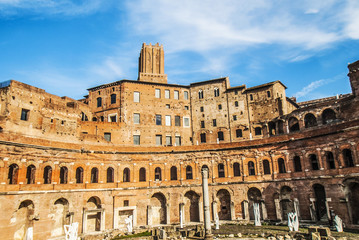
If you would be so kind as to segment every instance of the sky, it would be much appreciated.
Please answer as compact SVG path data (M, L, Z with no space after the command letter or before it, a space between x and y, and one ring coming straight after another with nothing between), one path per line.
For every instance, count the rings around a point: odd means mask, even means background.
M221 0L75 0L0 0L0 82L12 79L41 88L52 94L80 99L86 94L88 88L124 79L137 80L138 70L138 59L142 43L163 44L165 52L165 72L168 76L168 83L183 85L228 76L232 87L244 84L249 87L279 80L288 87L287 97L296 97L299 102L351 92L347 64L359 60L359 1L353 0Z

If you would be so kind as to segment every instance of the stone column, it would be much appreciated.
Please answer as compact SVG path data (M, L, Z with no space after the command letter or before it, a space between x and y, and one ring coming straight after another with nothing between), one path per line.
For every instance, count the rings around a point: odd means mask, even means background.
M264 201L261 201L262 213L263 220L267 220L268 219L267 212Z
M249 205L248 201L244 200L246 201L243 201L243 207L244 217L245 217L244 219L249 221L250 219L249 210L249 206L247 205Z
M184 216L185 218L184 213L184 203L180 203L179 205L180 215L180 228L183 228L184 220Z
M218 215L217 210L217 201L213 201L212 204L212 215L214 220L216 216L217 213Z
M152 225L152 206L148 205L147 208L147 224L150 228Z
M209 204L209 200L208 181L208 169L204 168L202 170L202 181L203 197L203 201L204 217L204 221L205 235L204 239L212 240L213 238L211 231L210 213Z
M282 221L282 215L281 213L280 200L278 199L273 200L275 201L276 216L278 220Z
M300 213L299 204L299 200L296 198L294 198L294 209L297 214L298 220L300 219Z
M235 211L234 202L232 201L230 205L231 215L231 220L235 220Z
M315 198L310 198L310 212L312 221L317 221L316 212L316 208L315 204L316 200Z
M170 216L170 208L171 210L170 205L169 203L167 204L166 205L166 224L170 224L171 223Z

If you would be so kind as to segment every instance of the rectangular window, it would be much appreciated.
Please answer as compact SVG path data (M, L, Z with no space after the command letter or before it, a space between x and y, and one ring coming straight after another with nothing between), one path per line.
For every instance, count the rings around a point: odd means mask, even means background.
M189 110L189 106L184 106L185 110Z
M109 115L108 117L108 121L111 122L117 122L117 114L113 115Z
M203 121L201 121L201 128L205 128L205 122Z
M224 135L222 131L219 131L218 133L218 137L219 141L223 141L224 139Z
M201 133L200 136L201 143L206 143L206 134L205 133Z
M236 121L237 119L237 115L233 115L233 120Z
M140 145L140 135L134 135L133 137L133 141L134 145Z
M200 112L204 112L204 107L202 105L200 108Z
M213 127L216 127L217 126L216 119L214 119L212 120L213 124Z
M170 90L165 90L165 98L168 99L170 98Z
M179 91L175 90L174 93L174 99L177 99L178 101L179 97Z
M167 115L165 117L165 125L167 126L171 126L171 116Z
M218 106L219 111L220 110L222 109L222 105L220 103Z
M157 98L161 98L161 93L160 89L155 89L155 97Z
M171 146L172 144L172 137L170 136L166 136L166 144L167 146Z
M162 125L162 120L161 115L156 115L156 125Z
M140 102L140 92L134 92L134 102Z
M166 104L166 108L169 109L170 109L170 104Z
M254 95L250 94L250 100L253 101L253 96Z
M179 136L175 136L175 145L177 146L181 146L181 137Z
M133 120L134 124L140 124L140 114L138 113L134 113L133 117L134 119Z
M187 100L188 100L189 96L188 95L188 91L184 91L184 99Z
M237 129L236 132L236 136L237 138L242 137L242 130L241 129Z
M103 98L99 97L97 99L97 107L101 107L102 105L102 99Z
M271 92L269 91L267 91L267 97L270 98L271 96Z
M109 142L111 141L111 133L105 132L104 135L105 140Z
M190 121L189 117L183 117L183 126L185 127L189 127L190 125Z
M116 102L116 94L111 94L111 104L115 104Z
M180 126L180 116L175 116L175 126Z
M156 144L157 146L161 146L162 144L162 135L156 135Z
M21 120L26 121L28 121L29 117L29 110L25 109L22 109L21 114Z

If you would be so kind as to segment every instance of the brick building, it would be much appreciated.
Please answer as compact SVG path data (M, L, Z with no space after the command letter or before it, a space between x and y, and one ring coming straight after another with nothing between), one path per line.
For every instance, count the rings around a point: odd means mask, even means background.
M85 235L108 230L125 228L124 219L133 214L135 227L179 223L179 207L184 208L186 223L203 221L200 170L204 167L209 169L210 195L212 218L217 214L221 220L253 220L253 202L260 203L262 220L285 221L287 213L296 210L299 214L301 221L324 221L330 219L330 209L338 214L348 226L357 227L359 223L359 178L358 138L359 130L359 61L348 65L352 93L323 99L301 102L286 97L284 83L276 81L249 88L244 85L231 88L228 77L193 83L188 86L168 84L164 68L164 51L161 45L143 44L140 55L138 80L123 80L90 88L84 99L78 100L52 95L43 90L17 81L11 80L0 84L0 192L0 202L3 212L0 216L0 235L2 239L23 239L29 226L34 228L34 239L59 239L64 236L63 226L72 222L79 222L79 233Z

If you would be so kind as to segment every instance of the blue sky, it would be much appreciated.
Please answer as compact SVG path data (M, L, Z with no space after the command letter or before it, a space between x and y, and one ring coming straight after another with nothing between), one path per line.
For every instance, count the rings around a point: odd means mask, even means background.
M48 92L61 96L67 96L78 99L87 94L87 88L123 79L137 79L139 53L143 42L163 44L165 51L165 71L168 75L168 83L187 85L191 83L226 76L230 78L231 86L245 84L249 87L280 79L287 87L287 97L296 96L298 101L303 101L351 92L347 71L347 64L359 60L359 0L301 0L297 1L279 0L180 0L82 0L0 0L0 81L14 79L44 89Z

